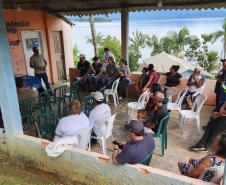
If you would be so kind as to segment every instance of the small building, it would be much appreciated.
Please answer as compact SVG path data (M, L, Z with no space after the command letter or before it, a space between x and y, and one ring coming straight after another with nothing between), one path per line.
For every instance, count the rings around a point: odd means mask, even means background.
M62 80L66 80L68 75L68 68L73 66L73 58L71 36L71 28L73 24L63 16L54 15L41 10L22 10L18 8L16 9L4 9L3 13L6 21L6 25L9 43L11 51L11 55L14 75L34 75L34 71L31 67L30 69L29 60L33 53L32 47L37 46L41 54L43 54L47 62L47 72L49 77L49 81L53 84L55 84Z

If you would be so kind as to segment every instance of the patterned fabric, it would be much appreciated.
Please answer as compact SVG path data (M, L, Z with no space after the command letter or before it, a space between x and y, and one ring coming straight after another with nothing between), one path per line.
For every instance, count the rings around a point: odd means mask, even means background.
M188 171L197 167L206 157L205 158L199 159L195 159L190 162L192 163L187 163L179 162L178 165L180 171L182 175L190 176L189 175ZM210 167L220 166L224 166L225 164L224 160L217 160L216 158L216 154L214 153L212 153L207 156L208 157L209 157L211 162L211 166ZM216 172L216 171L211 170L206 172L203 178L203 180L209 182L211 181L214 176L215 178Z

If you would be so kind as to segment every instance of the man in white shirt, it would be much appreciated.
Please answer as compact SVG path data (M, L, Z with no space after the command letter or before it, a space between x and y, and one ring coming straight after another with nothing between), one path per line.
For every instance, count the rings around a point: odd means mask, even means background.
M88 117L82 112L81 111L81 105L79 101L77 100L72 100L69 104L69 116L67 116L61 119L60 120L57 126L55 131L55 135L54 140L61 138L73 136L77 136L79 131L83 129L88 128L90 127L90 123Z
M93 92L92 95L94 99L96 107L90 112L89 118L91 126L93 129L92 135L96 136L100 136L102 133L104 129L102 125L99 124L101 121L111 116L111 110L108 104L103 103L104 99L104 97L102 93L97 91L98 92Z

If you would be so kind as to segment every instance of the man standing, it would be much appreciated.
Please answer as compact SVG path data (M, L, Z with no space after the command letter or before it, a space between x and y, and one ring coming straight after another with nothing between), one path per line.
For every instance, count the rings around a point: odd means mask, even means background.
M46 71L47 62L46 61L43 56L39 53L39 49L37 47L33 47L33 53L34 53L30 58L30 67L34 69L35 78L36 76L40 81L43 80L46 86L47 90L51 92L51 89L48 81L48 77Z
M118 164L123 165L127 163L130 164L137 164L142 162L149 153L153 152L155 148L155 144L153 136L144 133L144 128L143 124L139 121L135 120L131 120L127 127L129 131L129 135L131 139L132 140L126 143L127 144L122 144L115 141L113 146L114 150L112 154L112 160L113 164Z

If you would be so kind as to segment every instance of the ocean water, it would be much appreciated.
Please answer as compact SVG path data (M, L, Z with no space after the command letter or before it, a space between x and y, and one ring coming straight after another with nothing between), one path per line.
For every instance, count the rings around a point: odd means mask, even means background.
M195 35L199 37L205 33L212 33L222 29L223 21L224 23L224 18L201 18L199 19L181 19L147 20L135 20L137 21L130 20L129 25L129 36L132 36L132 32L137 30L143 33L154 35L161 37L165 36L168 32L173 30L177 31L186 26L189 30L191 35ZM90 26L88 22L75 22L75 25L72 30L72 42L78 46L80 52L86 55L89 60L94 55L93 46L87 42L87 37L91 37L91 33ZM101 32L100 33L105 36L107 35L116 36L121 41L121 21L113 21L111 22L101 22L95 23L97 33ZM222 52L223 44L222 40L219 40L213 44L211 42L209 45L210 50L218 51L220 57ZM149 57L151 52L149 48L143 48L142 51L142 58L146 58Z

